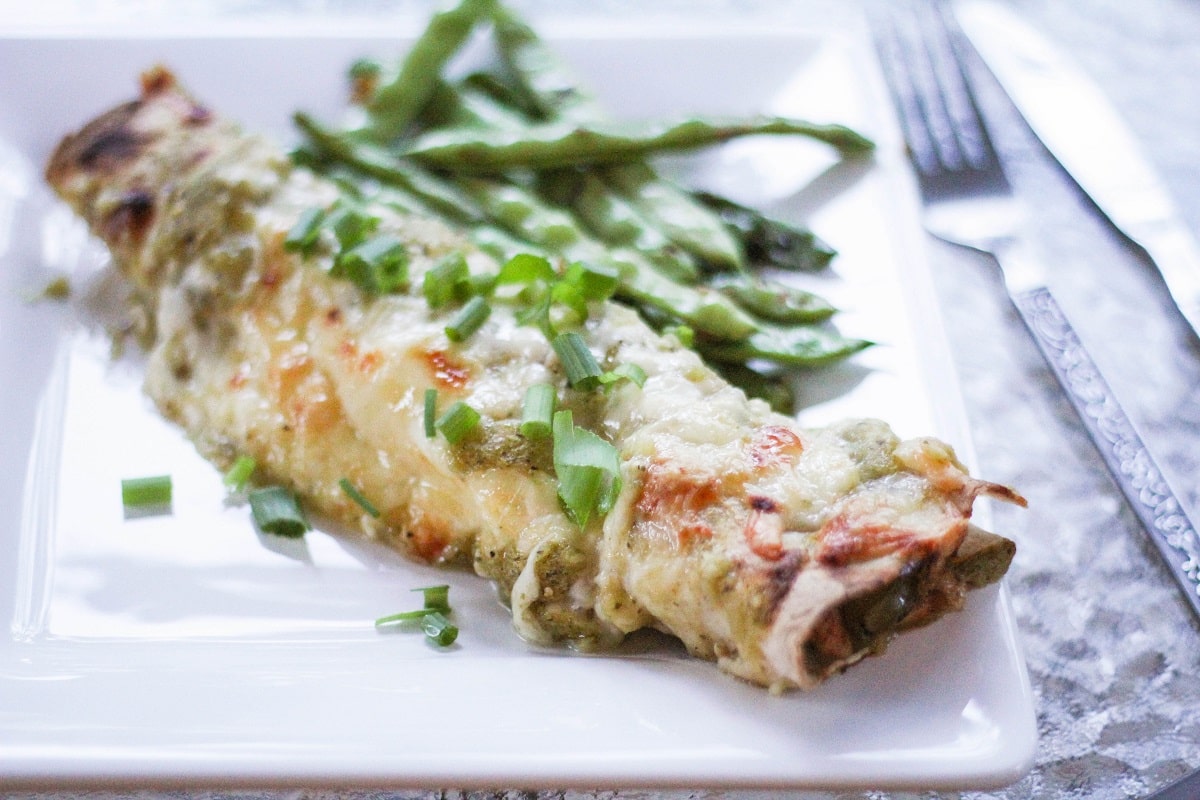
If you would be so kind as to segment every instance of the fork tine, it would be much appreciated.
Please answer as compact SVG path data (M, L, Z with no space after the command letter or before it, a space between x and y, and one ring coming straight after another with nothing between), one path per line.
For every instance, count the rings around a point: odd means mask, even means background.
M998 159L958 56L952 25L943 6L935 0L894 0L884 4L885 10L874 27L877 46L915 168L926 180L971 170L986 173L998 180L1003 180Z

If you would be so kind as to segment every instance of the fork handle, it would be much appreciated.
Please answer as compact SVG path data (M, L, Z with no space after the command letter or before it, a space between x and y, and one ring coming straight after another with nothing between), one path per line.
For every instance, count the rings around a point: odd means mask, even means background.
M1195 526L1060 307L1047 288L1040 287L1014 293L1011 299L1102 456L1110 472L1183 591L1194 612L1200 616L1200 540Z

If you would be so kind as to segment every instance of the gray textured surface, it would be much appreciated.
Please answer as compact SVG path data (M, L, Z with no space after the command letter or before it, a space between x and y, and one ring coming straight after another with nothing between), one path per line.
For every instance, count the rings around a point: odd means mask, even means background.
M1012 310L987 260L934 243L931 252L982 471L988 478L1020 487L1030 500L1029 511L996 508L996 526L1019 540L1020 550L1009 580L1038 706L1039 745L1033 773L1005 791L962 794L966 798L1137 798L1200 766L1200 626L1179 596ZM1053 270L1053 289L1189 507L1200 506L1200 347L1172 310L1169 299L1148 263L1105 224L1031 138L1002 96L991 87L984 97L1018 189L1031 198L1038 212L1031 231L1039 254ZM1200 14L1200 4L1189 0L1011 0L1014 6L1067 46L1125 112L1166 179L1193 230L1200 234ZM202 793L204 798L353 798L359 800L563 798L569 800L652 798L767 798L778 792L630 792L616 793L422 792ZM653 4L653 13L799 14L793 4L763 0L672 0ZM645 6L632 0L533 0L522 5L535 15L577 7L593 13L638 14ZM266 14L282 3L250 0L239 3L178 5L176 13ZM311 12L338 5L355 13L393 13L398 6L378 0L296 4ZM103 15L160 8L160 3L130 3L123 10L82 2L48 4L30 18L57 6ZM793 798L892 798L959 797L927 793L795 794Z

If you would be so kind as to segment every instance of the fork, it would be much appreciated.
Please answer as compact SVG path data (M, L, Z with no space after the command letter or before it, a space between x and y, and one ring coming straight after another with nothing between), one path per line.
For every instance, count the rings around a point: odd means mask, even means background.
M1117 483L1194 610L1200 616L1200 541L1196 528L1044 281L1037 261L1025 255L1020 233L1025 210L1009 184L970 85L962 60L969 47L939 0L883 0L872 26L880 61L893 98L921 194L925 230L940 239L992 255L999 264L1009 296Z

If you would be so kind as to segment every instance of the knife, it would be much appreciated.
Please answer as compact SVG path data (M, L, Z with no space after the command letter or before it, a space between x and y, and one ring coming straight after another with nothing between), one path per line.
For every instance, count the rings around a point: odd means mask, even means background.
M1173 202L1123 119L1089 77L1028 24L993 0L961 0L953 6L959 25L1040 140L1115 227L1148 255L1158 268L1175 304L1196 333L1200 337L1200 246L1181 220Z

